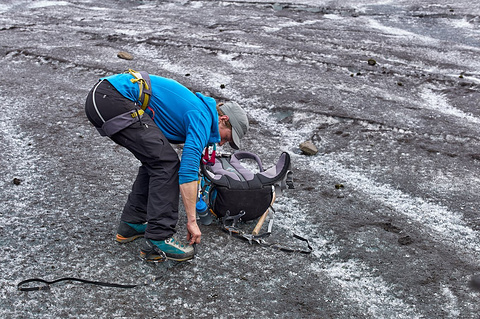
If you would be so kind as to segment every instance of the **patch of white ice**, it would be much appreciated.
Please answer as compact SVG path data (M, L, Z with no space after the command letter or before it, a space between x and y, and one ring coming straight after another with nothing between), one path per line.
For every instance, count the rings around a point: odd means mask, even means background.
M37 1L28 5L29 8L40 8L54 6L66 6L70 5L70 3L66 1Z
M337 179L347 181L353 189L360 190L372 200L377 201L384 207L388 207L399 214L401 214L429 229L434 236L456 248L463 251L468 250L470 254L473 252L480 252L480 239L477 232L465 224L462 214L450 210L440 204L432 203L427 200L420 197L415 197L395 188L391 185L379 183L362 174L358 171L346 168L341 165L336 158L332 158L328 155L310 160L310 165L311 169L319 173L337 177ZM473 259L475 254L471 254Z
M420 104L427 108L444 114L453 116L461 118L466 121L470 122L474 124L480 124L480 118L474 116L456 108L449 104L448 100L444 95L436 93L432 90L428 88L425 88L421 91L420 96L424 101Z

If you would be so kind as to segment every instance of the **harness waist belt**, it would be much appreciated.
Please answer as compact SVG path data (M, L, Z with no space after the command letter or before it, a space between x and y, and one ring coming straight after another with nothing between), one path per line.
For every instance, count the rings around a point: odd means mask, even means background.
M98 132L103 136L107 136L110 137L121 130L131 125L135 122L139 120L139 118L143 117L144 111L141 109L137 110L132 110L114 117L104 122L101 128L97 127Z

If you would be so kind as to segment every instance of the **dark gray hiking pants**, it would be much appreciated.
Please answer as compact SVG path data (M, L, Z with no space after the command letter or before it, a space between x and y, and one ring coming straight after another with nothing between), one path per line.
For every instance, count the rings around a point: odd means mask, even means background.
M155 240L163 240L172 236L175 232L175 228L178 220L179 188L178 171L180 163L178 156L161 131L149 116L145 114L140 120L110 137L113 141L129 150L141 163L137 176L122 213L121 220L130 223L140 223L149 222L144 237ZM136 104L132 101L123 97L108 81L104 81L97 86L94 97L92 88L86 100L85 109L89 121L96 127L101 127L104 121L136 108Z

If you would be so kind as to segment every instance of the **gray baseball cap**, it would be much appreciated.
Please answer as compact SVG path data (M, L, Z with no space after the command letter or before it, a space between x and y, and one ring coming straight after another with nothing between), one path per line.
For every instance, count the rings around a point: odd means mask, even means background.
M229 120L232 126L232 137L233 141L229 143L231 147L235 149L239 149L241 145L241 140L247 132L249 127L249 124L247 116L245 112L238 103L231 101L227 101L220 106L220 110L229 117Z

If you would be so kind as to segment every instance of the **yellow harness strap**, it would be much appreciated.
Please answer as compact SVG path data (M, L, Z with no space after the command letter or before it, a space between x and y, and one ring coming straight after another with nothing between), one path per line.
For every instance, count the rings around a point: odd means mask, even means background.
M146 109L149 103L150 97L152 93L151 89L151 85L148 73L144 72L137 72L131 69L127 70L134 78L130 80L133 83L138 83L139 87L139 101L141 101L142 106L142 110Z

